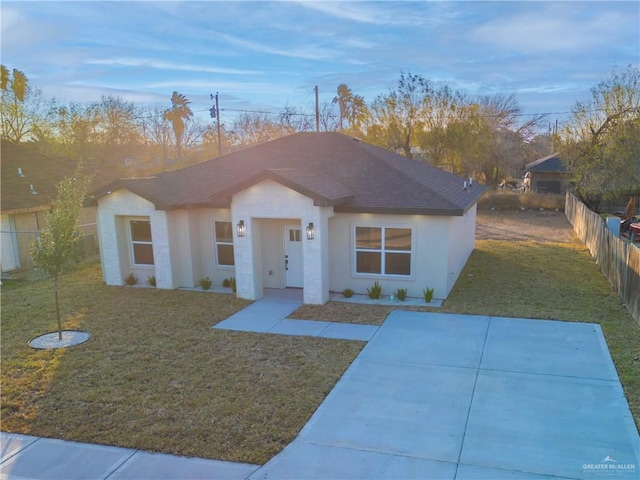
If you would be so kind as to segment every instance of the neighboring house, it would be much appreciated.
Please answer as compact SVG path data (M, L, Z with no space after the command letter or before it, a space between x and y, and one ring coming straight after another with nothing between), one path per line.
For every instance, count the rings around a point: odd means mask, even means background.
M56 197L57 184L65 177L73 173L77 164L73 161L54 158L37 153L32 149L23 145L2 141L1 148L1 192L0 261L2 273L34 267L30 251L38 233L46 228L45 213L50 210L52 201ZM88 251L96 248L97 233L95 219L95 208L82 208L79 227L86 235L83 239L83 248ZM114 181L117 176L100 171L93 184L93 188Z
M122 179L94 193L86 202L97 207L104 281L109 285L121 285L131 272L141 279L155 275L158 288L171 289L196 286L201 278L209 276L218 286L226 278L235 277L239 298L260 299L264 288L302 287L304 303L325 304L331 292L350 288L362 294L378 280L387 294L406 287L409 296L421 296L424 287L434 288L436 298L447 298L474 247L477 202L486 189L480 185L466 186L465 179L337 133L319 133L299 133L192 166L146 178Z
M565 189L565 180L568 173L564 161L558 156L558 152L551 155L526 164L525 171L530 173L531 181L531 190L543 193L564 193Z

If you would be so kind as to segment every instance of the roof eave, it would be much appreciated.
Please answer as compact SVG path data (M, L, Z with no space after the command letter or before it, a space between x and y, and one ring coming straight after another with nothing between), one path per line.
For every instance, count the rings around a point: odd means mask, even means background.
M401 207L369 207L346 205L335 207L335 212L340 213L363 213L380 214L403 215L439 216L463 216L471 206L466 209L460 208L423 208Z

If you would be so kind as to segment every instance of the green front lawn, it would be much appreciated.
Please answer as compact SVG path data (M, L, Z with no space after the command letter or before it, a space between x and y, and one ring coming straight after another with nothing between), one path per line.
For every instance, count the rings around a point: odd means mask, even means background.
M249 303L224 294L102 286L99 265L93 264L64 276L61 282L61 303L67 327L88 330L92 336L86 344L54 351L35 351L26 344L32 337L56 329L51 281L8 285L2 288L2 431L120 446L182 455L262 464L291 442L365 344L357 342L212 330L212 326Z

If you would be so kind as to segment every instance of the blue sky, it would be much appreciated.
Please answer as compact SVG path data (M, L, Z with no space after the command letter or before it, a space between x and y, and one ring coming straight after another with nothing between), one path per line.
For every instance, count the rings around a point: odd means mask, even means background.
M455 1L365 2L289 1L192 1L188 2L74 1L1 1L2 24L1 55L3 65L22 70L47 98L54 97L64 102L97 102L102 95L117 95L136 104L168 107L174 89L186 95L200 116L208 121L209 93L219 92L223 122L239 110L281 111L283 106L313 108L314 86L318 84L320 101L331 101L339 83L345 83L368 102L396 85L401 71L422 75L437 84L444 83L469 95L516 94L524 113L569 111L576 101L588 98L590 88L610 76L613 69L640 64L640 1L547 1L469 2ZM567 117L553 114L548 121Z

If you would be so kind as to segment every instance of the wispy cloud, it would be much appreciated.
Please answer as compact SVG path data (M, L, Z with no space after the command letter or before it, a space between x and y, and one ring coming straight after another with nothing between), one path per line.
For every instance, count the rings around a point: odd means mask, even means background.
M314 60L332 58L336 52L314 45L296 46L289 45L281 47L274 47L263 43L246 40L227 34L219 33L214 35L220 39L232 45L251 51L286 57L306 59Z
M91 58L87 59L84 63L90 65L103 65L116 67L120 66L125 67L141 67L161 70L194 72L222 74L239 75L258 75L263 73L262 71L215 67L210 67L203 65L167 62L149 59L128 57L119 57L117 58L103 58L105 59Z
M427 24L440 22L441 15L449 17L448 9L444 4L448 2L361 2L298 0L298 5L323 13L338 19L365 24L394 26ZM430 15L422 15L428 10Z
M226 94L247 95L259 94L264 95L282 95L291 93L291 87L275 83L257 82L217 81L214 86L217 90L224 91ZM202 80L194 79L192 80L181 80L169 81L151 82L144 85L147 88L156 90L180 88L186 90L208 90L212 88L212 84L211 80L205 79Z
M492 45L502 50L523 53L541 55L557 52L577 51L588 52L592 46L615 43L620 34L619 25L626 21L620 11L602 11L597 14L584 15L581 11L579 2L569 4L560 2L559 4L543 3L536 6L535 11L531 8L511 15L504 15L471 29L468 36L472 41Z

